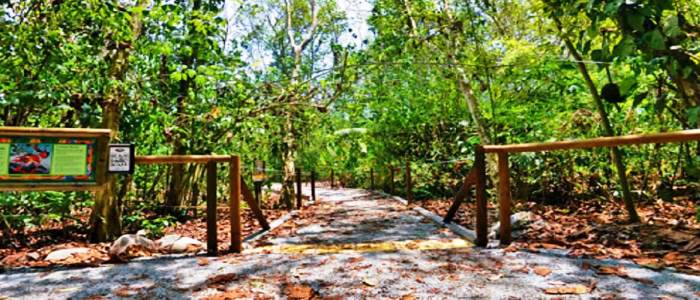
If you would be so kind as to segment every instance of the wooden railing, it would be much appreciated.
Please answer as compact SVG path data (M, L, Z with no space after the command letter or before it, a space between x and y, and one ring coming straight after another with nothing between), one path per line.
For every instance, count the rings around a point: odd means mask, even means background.
M229 174L229 197L231 236L231 244L230 251L238 253L242 251L242 240L241 215L240 206L241 194L251 209L262 228L266 230L270 227L263 213L254 197L242 178L241 173L241 166L239 156L218 155L172 155L170 156L137 156L135 159L136 164L142 165L163 164L187 164L191 163L200 164L206 164L206 192L207 244L207 253L210 255L217 255L218 250L217 231L217 215L216 211L217 207L217 163L228 163L230 167Z
M626 145L634 145L656 143L674 143L694 141L700 140L700 129L695 129L675 132L607 137L579 140L538 143L503 145L493 145L477 146L475 154L475 175L477 213L476 222L476 233L477 237L476 244L480 246L486 246L488 242L487 235L487 228L488 224L487 213L486 184L486 166L485 153L496 153L498 157L498 168L499 186L498 193L500 229L499 228L500 242L503 245L511 243L511 225L510 221L511 207L510 177L508 157L510 153L534 152L605 147L612 147Z

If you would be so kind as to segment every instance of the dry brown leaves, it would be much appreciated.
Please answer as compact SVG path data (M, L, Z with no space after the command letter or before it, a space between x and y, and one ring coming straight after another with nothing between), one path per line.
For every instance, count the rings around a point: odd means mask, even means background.
M654 285L654 282L650 279L634 277L630 276L626 271L624 267L619 265L617 266L593 266L593 268L597 274L602 275L612 275L633 280L648 285Z
M202 241L206 241L206 219L203 217L190 220L184 223L180 223L175 226L169 227L164 230L164 234L175 234L190 237ZM219 207L217 210L217 237L219 241L226 241L218 243L219 251L223 253L227 252L230 240L230 211L228 207ZM247 236L262 229L258 223L250 209L245 209L241 211L242 225L242 232L243 236ZM276 219L288 212L280 209L263 209L263 212L268 222Z
M198 258L197 259L197 264L200 266L204 266L209 265L210 262L208 258L200 257Z
M125 298L134 296L138 294L139 290L137 289L133 289L128 286L122 286L114 290L113 294L118 297L122 297Z
M213 295L203 299L208 300L234 300L253 297L256 299L267 299L272 297L264 297L263 295L255 294L249 291L241 289L231 289Z
M646 219L646 224L625 224L624 209L619 203L609 202L602 204L595 201L581 201L564 208L559 208L532 203L520 204L518 209L532 211L541 218L542 222L536 222L518 238L517 242L511 245L507 250L524 249L535 252L541 249L566 248L572 255L599 258L631 259L640 265L654 269L670 266L684 272L700 274L700 257L694 254L700 252L700 226L695 219L695 204L689 200L679 200L674 203L667 203L662 201L640 204L637 211Z
M552 273L552 271L548 268L544 266L537 266L533 268L533 272L540 276L545 277Z
M33 251L23 250L9 255L0 260L0 265L11 267L27 266L36 267L47 267L56 265L67 266L95 266L100 264L109 260L109 256L107 253L108 244L104 243L100 244L91 244L75 242L47 246ZM70 248L89 248L88 253L76 253L66 259L59 261L47 261L43 259L51 252L63 249L68 249Z
M96 244L84 242L87 238L85 234L76 228L75 221L61 223L49 223L37 228L29 229L25 232L17 235L17 239L27 240L27 242L19 242L9 241L13 248L5 249L0 249L0 265L11 267L27 266L36 267L48 267L54 265L79 265L94 266L109 260L108 251L109 243ZM193 238L202 241L206 241L206 221L203 217L190 220L164 230L164 234L176 234ZM63 248L88 248L92 249L88 255L78 255L66 261L55 263L47 262L42 259L51 252ZM229 210L225 207L217 210L217 234L219 241L229 241L230 237ZM250 209L242 210L243 236L251 234L261 229ZM273 221L288 212L280 209L264 209L263 211L268 221ZM129 249L128 257L149 256L153 254L146 249L138 248ZM79 217L82 223L87 223L89 216L89 211L85 212L76 212L72 215ZM224 253L228 250L228 243L219 243L219 250Z
M224 273L222 274L212 275L207 279L206 283L209 288L214 288L220 290L226 290L226 285L231 282L239 280L238 274L234 273Z
M289 284L285 286L284 293L290 300L305 300L312 299L316 294L314 290L310 286L303 284Z

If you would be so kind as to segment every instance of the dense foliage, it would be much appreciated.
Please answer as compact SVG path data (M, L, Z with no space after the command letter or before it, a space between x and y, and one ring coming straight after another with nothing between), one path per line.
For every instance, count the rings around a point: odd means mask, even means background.
M347 20L363 12L341 9L333 0L188 1L0 0L0 126L113 128L115 141L136 142L138 154L240 154L248 173L255 159L265 160L269 168L284 172L277 180L290 182L295 168L318 171L324 178L332 168L346 184L368 186L371 169L387 189L388 166L398 167L410 160L417 198L448 196L469 167L475 144L533 142L698 128L700 124L700 4L696 0L483 1L374 0L368 13L369 32L360 32ZM559 202L577 197L596 197L615 201L621 199L619 180L629 181L635 201L668 197L681 189L697 198L700 175L700 143L625 147L617 154L626 169L617 177L607 149L516 155L512 159L516 197ZM174 207L201 204L204 169L195 165L178 167L141 167L132 178L115 177L108 195L93 196L86 193L5 193L0 196L0 227L5 231L71 217L72 212L98 205L98 212L115 217L131 230L173 220L165 215L181 217ZM613 97L602 88L616 83L620 96ZM95 238L114 236L107 231Z

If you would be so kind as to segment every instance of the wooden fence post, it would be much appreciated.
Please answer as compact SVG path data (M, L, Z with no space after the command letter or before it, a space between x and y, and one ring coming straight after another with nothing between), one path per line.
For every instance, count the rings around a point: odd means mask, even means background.
M260 181L254 181L254 196L255 200L259 207L262 207L261 199L262 187L262 182Z
M390 190L389 194L393 195L395 190L394 187L394 179L395 181L394 174L395 170L392 165L391 167L390 165L390 184L389 186Z
M217 194L216 196L217 188L217 169L216 162L211 161L207 163L207 177L206 175L207 184L206 188L207 192L206 200L207 220L207 254L211 256L216 256L218 251L217 238Z
M331 168L330 172L331 188L335 188L334 179L334 170L332 169Z
M242 251L241 214L240 210L241 190L241 184L242 176L241 178L240 157L238 156L231 156L230 167L230 195L229 199L230 211L231 237L231 241L230 252L239 253Z
M315 171L311 171L310 183L311 187L311 198L314 203L316 200L315 181L316 174Z
M499 189L499 209L500 225L499 232L501 245L508 245L511 241L511 224L510 220L511 208L510 178L509 169L508 153L502 152L498 154Z
M408 160L407 159L406 164L405 176L406 192L407 201L410 205L413 201L412 187L411 172L410 161Z
M297 209L301 209L302 205L302 172L300 168L297 168L296 171L296 190Z
M486 191L486 165L485 154L483 146L477 145L475 149L475 171L477 172L476 179L476 233L477 237L476 242L476 246L485 247L488 242L487 231L488 221Z
M475 184L476 178L476 174L473 168L466 177L457 193L456 193L454 201L445 217L444 216L443 222L448 223L452 222L461 204L466 199L470 199L471 196L470 191L471 186Z

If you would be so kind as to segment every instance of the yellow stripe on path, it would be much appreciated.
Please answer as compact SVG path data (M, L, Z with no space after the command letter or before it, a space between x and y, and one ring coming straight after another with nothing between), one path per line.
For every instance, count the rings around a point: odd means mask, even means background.
M293 254L327 254L367 252L393 252L405 250L417 250L421 251L430 250L439 250L463 248L468 248L473 246L473 244L463 239L452 239L448 240L415 240L362 243L330 244L288 244L264 246L244 251L251 254L258 253Z

